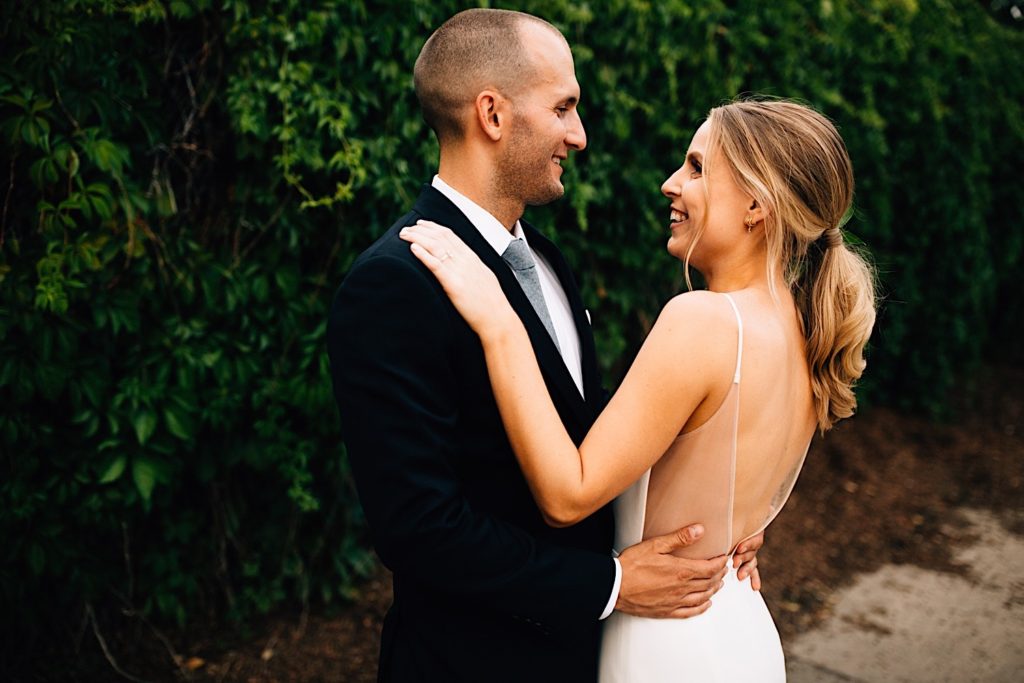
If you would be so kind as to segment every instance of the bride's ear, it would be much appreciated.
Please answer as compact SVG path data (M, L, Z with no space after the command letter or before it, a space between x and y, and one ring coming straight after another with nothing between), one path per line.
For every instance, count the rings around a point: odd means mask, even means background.
M501 139L503 131L507 126L509 111L508 100L499 93L492 90L483 90L477 97L474 103L475 107L476 121L484 135L496 142Z
M748 208L747 219L751 224L756 225L756 224L766 220L770 213L766 208L761 205L756 199L751 199L751 202Z

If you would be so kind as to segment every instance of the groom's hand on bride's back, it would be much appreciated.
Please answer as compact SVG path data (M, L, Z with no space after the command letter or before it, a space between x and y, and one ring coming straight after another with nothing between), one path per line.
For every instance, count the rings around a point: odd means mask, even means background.
M726 571L726 557L722 556L709 560L700 560L680 558L670 554L695 542L704 533L701 525L690 525L670 534L650 539L625 549L619 557L622 570L622 582L615 609L632 615L656 618L684 618L703 613L711 606L710 599L721 588Z

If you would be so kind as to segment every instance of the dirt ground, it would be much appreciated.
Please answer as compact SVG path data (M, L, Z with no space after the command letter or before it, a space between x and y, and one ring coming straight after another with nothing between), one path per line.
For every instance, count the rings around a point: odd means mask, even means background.
M829 596L859 573L871 571L885 564L912 564L939 571L960 572L951 551L968 540L953 508L964 506L989 509L1000 515L1024 508L1024 367L988 369L975 378L975 387L956 399L957 410L947 425L885 409L867 409L813 444L804 470L787 507L767 532L767 543L760 556L763 591L784 641L820 622L829 612ZM256 628L258 635L221 650L210 649L208 638L182 638L173 645L181 657L176 667L164 648L139 661L121 660L122 669L145 680L171 680L260 682L375 681L380 622L390 601L390 580L384 568L362 587L360 600L339 614L278 614ZM103 680L119 679L112 670ZM1019 525L1011 530L1024 535Z

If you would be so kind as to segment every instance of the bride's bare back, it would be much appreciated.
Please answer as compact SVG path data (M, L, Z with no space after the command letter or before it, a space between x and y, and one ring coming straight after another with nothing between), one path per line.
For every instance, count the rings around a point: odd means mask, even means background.
M632 489L628 490L616 510L634 520L620 519L619 530L625 537L616 539L616 547L621 549L642 539L665 534L693 521L705 525L705 534L697 543L677 552L684 557L707 558L731 552L739 543L765 529L782 507L796 481L816 423L800 325L790 302L774 302L763 292L747 290L721 296L722 306L731 307L736 321L732 339L706 339L706 343L733 349L735 364L731 376L723 376L720 384L662 456Z

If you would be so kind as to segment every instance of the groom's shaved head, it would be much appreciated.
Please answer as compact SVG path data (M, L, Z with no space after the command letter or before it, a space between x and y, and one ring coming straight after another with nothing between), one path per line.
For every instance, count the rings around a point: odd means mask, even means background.
M555 27L538 17L515 11L482 8L466 10L455 15L439 27L423 46L414 68L415 90L421 105L423 117L442 143L461 139L464 133L464 119L466 107L471 106L480 92L489 88L513 98L529 81L534 68L520 32L524 25L531 24L544 27L562 37Z

